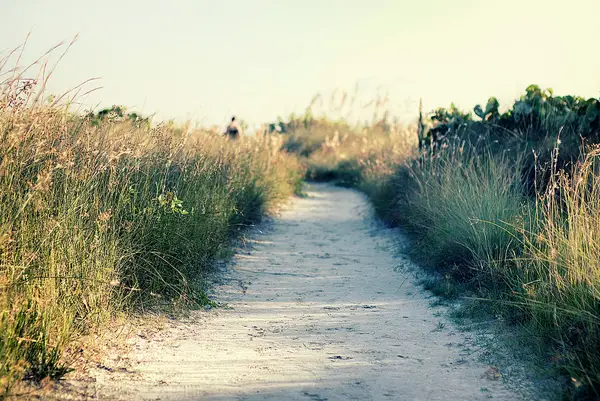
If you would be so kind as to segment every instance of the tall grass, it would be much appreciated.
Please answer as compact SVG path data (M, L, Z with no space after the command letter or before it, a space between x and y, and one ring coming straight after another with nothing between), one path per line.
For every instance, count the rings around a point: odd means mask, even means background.
M339 185L350 186L355 186L364 181L363 174L378 174L389 173L397 163L406 159L416 147L416 134L412 128L399 125L392 125L383 120L379 121L371 126L363 126L353 125L343 121L331 121L325 118L311 120L302 124L292 121L285 136L283 148L287 151L297 154L306 167L306 178L315 181L336 181Z
M417 129L390 130L390 125L374 125L358 132L347 125L319 123L318 130L305 125L291 136L296 149L310 149L302 154L309 165L309 178L329 179L361 189L367 193L379 215L390 224L400 225L413 236L416 258L437 277L428 286L438 294L453 297L467 296L483 301L484 309L508 323L526 326L534 346L544 353L539 358L550 358L571 381L568 391L577 399L598 399L600 394L600 150L595 146L581 153L582 145L598 144L598 100L555 96L531 85L513 108L501 116L493 97L487 105L481 121L473 121L472 116L454 108L437 110L429 122L421 116ZM420 139L418 152L414 140Z
M598 396L600 379L600 148L593 148L586 154L584 159L575 166L570 174L561 171L554 175L546 192L538 199L536 209L539 216L533 231L526 232L523 240L525 257L517 266L523 277L513 279L523 287L520 295L525 302L531 315L531 322L537 331L553 341L555 357L579 383L595 389L594 394Z
M569 171L555 169L544 192L533 198L526 195L519 164L502 156L477 152L466 147L452 145L447 148L422 155L399 166L393 174L377 184L367 182L362 186L372 198L379 213L390 222L403 225L413 236L417 247L416 255L424 265L438 273L438 284L434 287L439 294L453 297L466 295L484 300L488 309L508 322L527 326L533 340L575 383L575 391L597 397L600 380L600 189L599 150L595 148ZM369 191L374 185L380 191Z
M407 162L396 178L389 181L389 185L395 186L395 194L409 189L405 196L396 199L396 207L406 212L400 220L407 224L407 228L418 234L420 245L428 249L427 264L445 268L449 274L464 280L481 279L482 275L495 274L487 269L488 262L500 262L508 257L515 245L513 225L522 219L524 200L521 194L519 168L507 160L494 158L485 154L480 155L457 143L437 152L427 153L412 162ZM496 279L487 276L485 280Z
M25 377L37 380L61 377L68 369L61 357L64 346L76 336L100 325L116 313L148 302L174 305L209 302L199 286L203 274L210 271L212 261L227 248L230 237L262 216L266 210L298 189L303 173L295 158L280 151L281 141L273 137L245 138L234 143L214 134L164 125L152 128L148 125L116 119L98 122L71 112L67 109L29 101L31 88L23 90L20 77L4 82L0 104L0 398L8 393L15 382Z

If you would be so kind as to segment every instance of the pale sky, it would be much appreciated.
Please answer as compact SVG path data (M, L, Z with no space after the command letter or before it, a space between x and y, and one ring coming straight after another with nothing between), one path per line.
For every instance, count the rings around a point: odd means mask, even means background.
M160 118L190 119L205 124L224 124L233 113L252 124L303 111L315 93L353 88L357 82L364 97L374 96L378 87L389 93L392 108L404 118L413 118L420 97L428 110L454 102L468 110L494 94L504 104L521 94L527 85L534 83L554 89L556 93L600 97L600 0L160 0L0 0L0 52L20 45L31 30L25 58L29 61L60 41L68 41L79 33L79 39L61 62L49 86L50 92L59 93L92 77L101 77L98 82L103 88L82 99L86 105L122 104L147 114L157 112Z

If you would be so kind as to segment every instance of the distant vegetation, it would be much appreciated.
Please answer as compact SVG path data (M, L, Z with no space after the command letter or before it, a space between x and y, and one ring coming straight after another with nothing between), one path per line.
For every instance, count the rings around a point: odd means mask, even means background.
M353 123L342 117L335 120L328 117L328 111L318 114L313 110L314 100L302 116L292 115L287 121L278 123L284 138L283 149L298 156L307 168L306 179L320 181L333 180L342 185L349 186L359 185L363 174L367 174L374 168L380 169L386 166L391 167L405 160L412 154L417 145L417 131L415 127L407 127L395 121L389 121L388 114L383 108L386 99L379 97L370 103L375 104L371 108L372 116L371 120L359 124ZM329 106L334 113L341 109L354 107L356 99L346 93L341 93L339 102Z
M437 294L449 297L465 296L494 301L481 303L490 313L509 323L524 325L544 354L570 377L569 391L576 399L595 399L600 393L600 172L600 100L569 96L554 96L552 92L533 85L506 111L501 113L499 101L492 97L484 106L476 105L472 113L462 111L453 105L447 109L438 109L428 115L421 114L416 128L403 129L381 120L369 127L358 129L341 122L331 122L324 119L292 124L284 147L297 152L308 166L308 178L333 180L362 189L369 195L379 215L391 224L402 226L414 237L419 261L437 275L437 284L431 287Z
M299 189L304 174L296 158L280 152L281 140L275 137L244 138L233 145L220 135L170 124L151 125L148 119L116 107L87 115L74 114L64 107L45 105L35 97L36 82L25 85L18 75L0 85L0 314L0 400L22 377L37 381L59 378L70 369L62 354L71 341L98 328L119 313L153 305L169 308L210 303L204 292L202 279L217 258L227 256L230 238L258 220L267 209Z
M151 117L144 117L139 114L134 112L128 113L126 108L123 106L115 106L103 109L95 113L91 111L85 116L92 125L96 126L106 122L122 122L129 121L133 126L149 128L151 124Z

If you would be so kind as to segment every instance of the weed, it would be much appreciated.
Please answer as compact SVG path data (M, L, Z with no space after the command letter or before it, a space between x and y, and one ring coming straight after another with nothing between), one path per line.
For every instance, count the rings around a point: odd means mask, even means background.
M439 332L443 330L446 326L447 325L443 322L439 321L436 325L435 329L432 331L437 332Z

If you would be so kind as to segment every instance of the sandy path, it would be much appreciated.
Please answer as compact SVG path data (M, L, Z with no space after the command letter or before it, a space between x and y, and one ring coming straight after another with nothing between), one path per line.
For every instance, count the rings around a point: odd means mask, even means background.
M99 399L148 400L430 400L515 400L520 398L492 376L487 366L479 363L465 349L468 340L444 318L434 313L424 292L412 284L409 273L394 270L406 262L394 256L392 232L377 225L363 196L354 191L323 185L312 185L307 198L294 200L268 228L250 232L252 246L237 255L233 266L228 269L221 285L216 287L214 297L231 307L196 313L188 320L171 322L166 329L146 339L137 338L130 357L134 373L98 372Z

